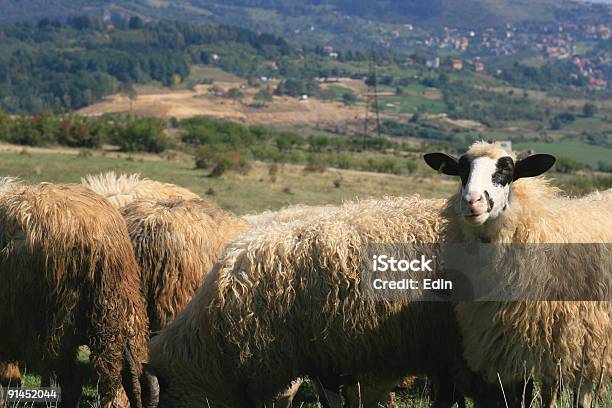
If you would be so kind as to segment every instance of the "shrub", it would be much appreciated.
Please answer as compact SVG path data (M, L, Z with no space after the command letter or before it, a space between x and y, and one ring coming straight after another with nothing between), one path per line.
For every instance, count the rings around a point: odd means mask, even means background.
M555 166L556 170L561 173L573 173L586 167L586 165L571 158L562 156L557 159Z
M277 147L280 151L287 150L300 145L304 143L304 138L296 132L284 131L277 134L275 142Z
M307 159L307 163L304 168L304 172L317 173L321 173L326 171L327 167L324 158L317 155L309 155Z
M36 115L31 118L27 117L20 117L14 120L12 128L7 137L8 142L22 145L37 146L51 144L56 142L60 127L58 122L53 116L46 114Z
M596 106L592 103L588 103L588 102L584 104L583 109L583 115L586 117L593 117L595 114L597 110Z
M195 156L195 164L196 168L207 169L211 169L210 176L213 177L217 177L230 170L244 172L248 171L248 162L243 153L238 150L228 146L202 146L197 149Z
M145 118L129 118L125 124L116 128L113 138L114 142L119 145L122 151L132 152L139 151L143 151L155 153L160 153L169 147L170 143L169 139L165 133L163 124L159 119Z
M336 163L337 167L341 169L348 169L351 167L352 161L350 156L346 154L340 154L337 156Z
M104 130L104 125L102 121L89 120L85 118L74 116L65 116L60 121L61 129L57 137L57 142L63 145L74 147L95 148L100 146Z
M357 100L357 97L351 92L347 92L342 95L342 103L343 101L344 105L349 106L355 104Z
M406 168L409 174L412 174L416 171L417 167L417 163L413 160L408 160L406 163Z
M273 98L272 94L269 89L261 89L255 94L254 99L260 101L271 101Z
M226 95L228 98L235 99L240 99L244 97L244 93L238 88L232 88L230 89L229 89Z
M328 137L324 135L313 135L308 138L308 142L311 150L315 152L321 152L324 148L328 146L330 142Z
M186 131L182 138L183 142L195 145L225 144L236 148L240 146L251 145L256 141L257 134L253 132L246 126L228 121L217 120L201 117L184 120L183 125Z

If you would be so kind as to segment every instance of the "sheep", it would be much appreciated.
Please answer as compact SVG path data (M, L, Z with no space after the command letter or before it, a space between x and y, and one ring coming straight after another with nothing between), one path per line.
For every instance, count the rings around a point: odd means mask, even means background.
M202 199L169 198L153 200L137 200L124 206L120 211L126 222L140 270L140 282L145 299L151 332L162 330L191 298L202 282L203 275L210 270L215 262L221 255L227 243L238 236L246 227L246 223L239 218Z
M138 378L141 362L146 359L148 334L145 310L138 284L138 268L131 246L125 222L119 213L107 200L82 186L43 183L32 186L15 185L0 194L0 325L0 333L11 333L0 337L0 361L20 360L36 368L56 371L62 391L62 404L66 407L76 407L81 396L82 380L75 368L76 351L80 345L87 344L91 351L91 361L99 379L98 389L103 407L111 403L121 382L130 391L132 407L140 407ZM127 351L131 351L132 365L127 365Z
M18 363L13 361L6 361L4 362L0 361L0 386L21 386L21 380L19 368ZM18 185L21 182L17 179L12 177L2 177L0 180L0 194L5 193L12 186Z
M270 210L255 214L247 214L242 216L242 219L250 225L256 225L260 226L267 223L278 222L285 222L302 219L316 217L324 214L328 211L333 210L334 207L330 205L312 206L298 204L296 205L289 206L276 211L270 211Z
M610 191L577 199L564 197L544 179L537 177L553 165L555 158L548 155L534 155L519 161L498 146L476 142L459 160L443 153L432 153L424 156L431 167L448 175L460 176L462 185L443 211L447 221L443 234L449 242L477 242L530 244L535 243L580 243L593 244L582 251L569 253L564 246L549 246L544 250L529 251L520 266L511 261L512 252L505 252L502 246L496 247L499 257L487 273L536 295L544 301L518 302L458 302L455 309L465 346L464 355L470 367L491 382L501 381L507 386L523 379L526 371L543 384L543 402L546 407L554 407L560 380L574 390L577 406L588 407L598 384L608 384L612 374L612 311L610 299L610 247L603 245L612 242L612 195ZM586 296L598 293L603 301L545 301L548 291Z
M182 197L188 199L200 197L196 194L184 188L172 184L159 182L148 179L143 179L137 174L128 175L124 174L118 176L113 172L107 172L107 173L95 175L89 175L81 179L81 183L109 200L116 208L120 208L137 199L156 199Z
M160 399L160 407L174 406L189 407L233 407L260 406L289 385L297 377L308 375L330 385L343 378L372 379L370 389L380 389L374 394L362 393L362 404L368 408L384 401L392 386L406 373L420 373L450 377L463 385L463 378L472 379L463 362L458 332L450 304L442 302L378 301L360 292L361 273L367 243L436 242L444 223L439 214L445 200L425 200L415 196L407 198L389 198L348 203L314 217L292 217L292 221L266 223L252 228L229 246L226 253L207 276L194 298L161 333L150 341L150 364L145 376L150 381L157 378L161 387L142 399ZM436 407L451 407L452 391L440 388Z

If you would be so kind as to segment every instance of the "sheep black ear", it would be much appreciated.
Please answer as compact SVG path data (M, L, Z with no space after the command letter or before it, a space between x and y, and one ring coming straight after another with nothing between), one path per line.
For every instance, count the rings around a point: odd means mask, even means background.
M424 155L424 159L427 164L433 169L438 172L443 174L455 176L459 175L458 168L458 160L454 157L444 153L429 153Z
M535 154L518 161L517 162L514 169L514 180L526 177L533 177L542 174L551 168L557 159L553 156L548 154Z

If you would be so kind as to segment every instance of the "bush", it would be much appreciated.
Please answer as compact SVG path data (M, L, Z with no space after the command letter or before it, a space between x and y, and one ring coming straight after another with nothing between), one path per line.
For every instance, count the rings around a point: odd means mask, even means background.
M226 95L228 98L235 99L240 99L244 97L244 93L238 88L232 88L230 89L229 89Z
M315 152L321 152L324 148L328 146L330 142L328 137L324 135L313 135L308 138L308 142L311 150Z
M601 161L598 162L597 170L603 172L612 173L612 164Z
M593 117L595 114L597 110L596 106L592 103L585 103L583 107L583 115L586 117Z
M248 146L254 144L258 136L255 132L252 132L250 128L240 124L227 121L199 117L183 121L182 124L186 131L182 137L182 141L196 146L201 145L220 144L229 145L235 148L242 146Z
M269 89L261 89L255 94L254 99L260 101L271 101L273 98L272 94Z
M116 129L116 133L113 137L114 142L120 146L121 150L129 152L142 151L154 153L159 153L170 147L170 140L164 132L164 126L161 120L149 118L129 118L126 123Z
M586 165L571 158L562 156L557 159L555 166L556 170L561 173L573 173L586 167Z
M44 114L42 115L36 115L31 118L27 117L20 117L14 120L11 129L6 138L8 142L22 145L37 146L51 144L57 142L57 136L60 131L59 122L51 115Z
M304 143L304 138L296 132L284 131L279 133L276 137L276 141L275 142L277 147L280 151L287 150L300 145Z
M307 159L307 163L303 170L310 173L322 173L326 171L327 167L326 163L324 158L319 155L309 155Z
M100 121L89 120L85 118L73 116L62 117L60 122L61 128L57 138L57 142L63 145L74 147L95 148L100 146L104 130L104 124Z
M238 150L228 146L201 146L196 150L195 159L195 167L201 169L211 169L210 176L213 177L217 177L229 170L243 172L247 172L249 166L244 154Z
M416 171L417 167L417 163L413 160L408 160L406 163L406 168L409 174L412 174Z
M349 92L342 94L342 100L344 104L344 105L349 106L355 104L357 100L357 98L354 93L350 92Z

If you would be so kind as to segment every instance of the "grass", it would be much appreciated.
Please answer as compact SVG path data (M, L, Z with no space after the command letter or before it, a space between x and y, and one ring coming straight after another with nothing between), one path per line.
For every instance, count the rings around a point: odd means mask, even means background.
M192 65L190 68L190 72L188 77L183 81L187 86L200 83L206 80L210 80L214 82L239 82L244 81L244 79L215 67L200 65Z
M446 111L446 105L441 101L418 96L387 96L379 98L380 102L379 103L381 110L386 111L395 111L400 114L409 113L416 113L420 111L437 114L442 113Z
M241 214L263 211L269 209L274 210L297 203L313 205L320 204L335 204L354 199L374 196L411 194L417 192L425 196L445 197L454 190L455 184L449 180L425 178L421 176L404 176L335 169L328 169L321 173L305 173L300 165L282 165L275 176L269 175L269 164L254 162L248 174L229 173L217 178L207 177L207 170L195 170L191 158L184 158L173 161L151 160L149 156L139 155L118 157L114 155L83 157L54 153L36 153L0 152L0 174L19 177L28 182L79 182L82 176L111 170L120 173L139 173L144 177L180 185L210 199L226 209ZM339 188L334 185L337 179L340 184Z
M430 385L427 379L417 378L409 388L396 389L394 393L395 397L396 408L429 408L431 403L430 394ZM322 408L319 397L313 384L309 381L305 381L301 387L293 402L293 407L310 408ZM84 387L81 404L82 407L99 407L99 398L97 393L95 384L90 381ZM559 396L557 408L574 408L572 394L568 389ZM24 378L24 385L27 387L36 387L40 385L40 376L28 374ZM89 367L87 363L87 350L83 346L78 357L84 371L91 377L91 373L87 372ZM533 408L545 408L541 405L539 390L537 387L534 391L534 400L525 404L526 407ZM599 402L599 405L592 408L606 408L612 406L612 389L609 388L604 400ZM467 408L474 408L474 403L468 399L467 402ZM8 408L17 407L17 404ZM503 395L500 389L500 396Z
M608 164L612 164L612 149L601 146L596 146L578 142L562 141L553 143L531 142L522 143L514 145L514 149L533 149L539 153L547 153L559 156L566 156L578 161L584 163L597 167L598 162L603 162Z

